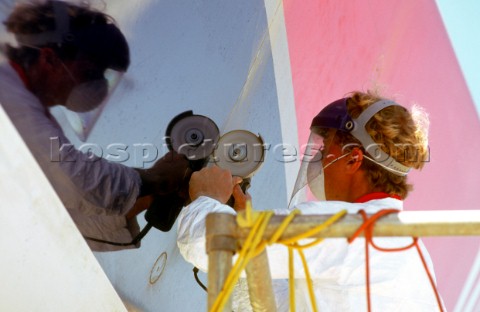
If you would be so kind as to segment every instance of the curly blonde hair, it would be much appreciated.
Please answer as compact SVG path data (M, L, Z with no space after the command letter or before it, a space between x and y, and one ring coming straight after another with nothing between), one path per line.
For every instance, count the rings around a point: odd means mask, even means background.
M380 145L383 151L405 166L415 169L421 169L429 159L428 134L428 129L429 123L428 116L419 106L414 106L411 111L399 106L389 106L376 113L366 124L366 129L374 141ZM400 176L386 170L372 161L364 160L361 168L366 171L368 180L372 187L380 189L391 195L398 195L405 199L409 192L413 189L412 185L407 183L407 176ZM378 101L385 99L372 91L362 92L355 91L350 94L347 103L347 108L349 113L352 118L356 118L368 107ZM337 132L339 136L340 144L344 145L348 143L361 143L349 134L341 134Z

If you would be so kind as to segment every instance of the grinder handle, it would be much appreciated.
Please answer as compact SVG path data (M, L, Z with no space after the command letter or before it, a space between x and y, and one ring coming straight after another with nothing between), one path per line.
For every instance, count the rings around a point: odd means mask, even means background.
M251 184L251 178L244 178L242 182L241 181L240 186L243 192L246 193L249 188L250 188ZM235 203L235 198L234 200L233 194L229 199L226 204L233 208Z

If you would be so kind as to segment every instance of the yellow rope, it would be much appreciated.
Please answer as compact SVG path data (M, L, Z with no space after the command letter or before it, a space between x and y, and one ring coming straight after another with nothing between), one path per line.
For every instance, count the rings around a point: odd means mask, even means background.
M277 242L295 216L301 213L299 209L295 209L286 217L274 233L268 242L269 246L270 245Z
M294 243L298 241L312 236L324 230L328 227L330 226L344 216L347 212L346 210L342 210L334 215L322 224L304 233L298 235L294 237L280 241L276 242L282 244L289 244Z
M249 201L244 212L237 215L237 224L241 227L247 227L251 228L250 232L239 252L239 256L227 278L223 287L213 305L211 311L213 312L222 311L241 273L245 268L249 261L263 251L267 245L275 243L281 243L288 247L289 261L290 311L295 311L294 271L294 266L293 249L296 249L300 256L304 268L309 294L313 309L313 311L317 311L316 303L310 274L306 260L302 250L312 246L321 242L323 239L318 239L311 243L299 246L298 241L309 237L322 231L342 217L346 214L346 210L341 211L330 218L324 223L306 232L291 238L279 241L279 239L282 235L295 216L299 214L300 210L295 210L286 217L268 241L262 240L263 235L270 219L273 215L273 211L254 211Z
M300 249L297 250L301 258L305 273L305 275L307 283L309 295L311 301L313 312L317 312L317 308L316 301L313 289L313 285L312 281L308 267L303 251Z

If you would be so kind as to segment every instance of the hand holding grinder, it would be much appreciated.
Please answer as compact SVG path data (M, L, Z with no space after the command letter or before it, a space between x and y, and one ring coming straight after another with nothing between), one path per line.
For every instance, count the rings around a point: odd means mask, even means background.
M175 222L182 208L190 203L188 190L190 178L193 172L197 171L210 164L214 164L230 171L232 175L244 178L241 186L244 192L250 187L250 179L263 163L265 150L262 138L248 131L242 130L231 131L221 136L217 126L210 118L200 115L196 115L191 111L185 111L171 120L166 131L166 142L170 151L155 164L155 166L162 166L165 170L163 175L169 178L160 180L148 175L150 170L141 170L140 173L145 184L145 194L153 194L151 203L145 214L146 221L152 226L164 232L169 231ZM226 203L233 207L233 197ZM157 183L149 183L149 181L157 181Z

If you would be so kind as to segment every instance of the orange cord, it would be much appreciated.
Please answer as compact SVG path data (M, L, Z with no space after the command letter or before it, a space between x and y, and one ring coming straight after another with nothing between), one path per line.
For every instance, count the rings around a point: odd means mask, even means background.
M369 245L372 245L376 249L380 251L388 252L403 251L415 246L417 250L428 277L436 298L440 311L444 311L439 294L431 273L427 265L422 252L418 244L418 237L412 237L413 241L410 245L404 247L387 249L389 248L382 248L375 245L373 241L373 229L376 221L383 216L388 214L401 212L397 209L384 209L376 213L369 218L364 210L359 211L363 218L364 222L350 238L348 238L348 242L351 243L363 232L365 237L366 273L367 304L368 311L371 312L370 285L370 275L369 252Z

